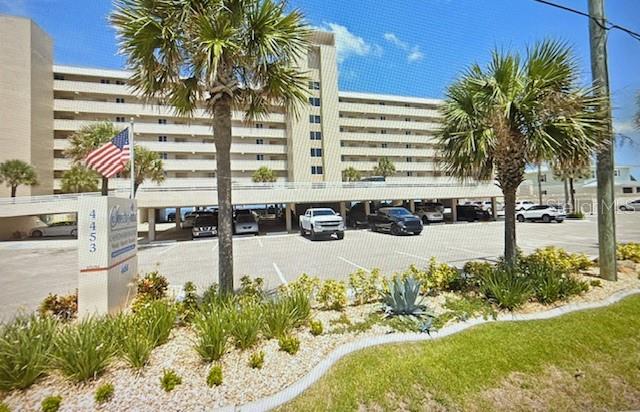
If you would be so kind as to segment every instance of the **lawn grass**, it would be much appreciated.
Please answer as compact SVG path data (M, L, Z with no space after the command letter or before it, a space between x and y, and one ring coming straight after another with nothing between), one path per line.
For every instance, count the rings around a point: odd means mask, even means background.
M640 297L634 296L607 308L580 312L545 321L499 323L483 325L450 337L430 342L380 346L364 350L342 359L317 383L293 401L281 408L286 411L347 410L532 410L615 410L640 408Z

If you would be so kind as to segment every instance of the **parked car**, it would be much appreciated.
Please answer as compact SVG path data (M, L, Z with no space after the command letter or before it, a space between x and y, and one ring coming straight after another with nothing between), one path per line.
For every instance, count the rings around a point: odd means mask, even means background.
M525 210L521 210L517 213L516 218L519 222L532 221L541 221L547 223L554 221L561 223L566 219L566 212L560 207L549 205L534 205Z
M191 228L194 226L194 222L197 216L202 215L214 215L217 213L216 212L209 210L197 210L199 211L194 211L187 213L181 223L181 227L184 229L185 228Z
M364 203L360 202L353 205L348 212L347 215L348 226L356 228L359 227L367 227L368 225L367 215L365 212L365 207ZM371 205L371 209L373 212L373 205Z
M328 208L311 208L306 210L305 214L299 217L299 225L300 233L303 237L309 234L312 240L315 240L320 237L329 237L335 234L338 239L343 239L345 227L342 217L332 209Z
M405 208L401 207L382 207L376 211L376 213L368 216L369 227L373 232L385 231L394 235L409 234L419 235L423 229L423 225L420 218Z
M176 217L176 213L175 212L171 212L167 214L167 221L170 222L174 222Z
M202 214L197 214L193 222L192 231L192 239L203 237L212 237L217 235L218 218L218 214L208 213L200 213Z
M234 224L234 229L236 234L252 234L259 235L259 227L258 222L255 217L252 213L241 213L236 216Z
M77 237L77 222L57 222L47 225L40 226L33 228L30 232L30 236L35 238L44 237L67 236Z
M535 205L535 203L531 201L525 200L523 201L516 201L516 205L515 209L516 211L525 210Z
M638 199L629 202L620 206L619 209L622 211L640 211L640 199Z
M492 217L489 211L483 209L479 206L474 204L467 204L463 205L456 205L457 221L466 221L470 222L479 221L486 221L491 220Z
M444 206L440 203L421 203L416 209L416 214L421 220L423 224L438 223L444 221Z

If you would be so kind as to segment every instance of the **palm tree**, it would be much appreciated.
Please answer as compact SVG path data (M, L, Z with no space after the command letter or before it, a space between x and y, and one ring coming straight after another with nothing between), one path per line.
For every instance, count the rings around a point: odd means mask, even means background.
M523 180L526 165L568 156L587 157L604 144L598 132L603 128L603 114L597 110L598 100L587 90L577 87L579 70L570 48L559 42L543 41L527 51L527 56L523 61L517 54L494 51L490 62L485 69L473 64L463 76L449 87L443 108L443 126L438 139L445 170L451 175L463 179L488 180L494 177L503 193L505 204L505 261L513 267L516 258L515 206L517 189Z
M362 176L361 172L356 169L355 168L350 166L351 167L349 167L342 171L342 180L346 182L354 182L359 181L362 177Z
M376 165L374 169L374 174L378 176L383 176L386 180L386 178L395 174L396 170L394 163L386 157L383 157L379 159L377 166Z
M276 182L277 178L276 174L273 170L266 166L262 166L253 173L252 178L252 182Z
M570 197L570 211L575 213L576 209L574 181L578 179L584 179L591 176L591 158L574 157L567 155L555 159L552 164L554 176L567 182L568 186L568 193Z
M61 188L63 193L74 193L93 192L97 191L100 178L100 176L97 172L80 165L75 165L69 170L64 172L61 181Z
M135 166L134 171L135 175L134 184L134 197L140 185L149 180L157 184L161 183L165 180L163 165L160 155L156 152L148 150L141 146L135 145L135 151L134 156ZM123 172L123 176L130 177L130 162L128 162Z
M286 1L266 0L219 0L197 1L171 0L115 0L116 10L112 13L111 20L120 37L120 49L133 73L130 83L135 90L150 101L161 101L172 105L179 116L192 116L197 109L203 109L210 115L213 126L217 165L217 187L219 214L219 274L221 291L228 292L233 290L232 216L230 149L232 137L232 109L244 110L246 121L265 116L273 105L284 105L290 114L297 114L296 105L306 103L308 78L295 64L305 56L309 46L309 32L299 11L286 12Z
M75 165L83 165L85 159L89 153L103 145L109 141L121 131L110 122L105 121L84 126L70 136L68 139L70 146L65 152L65 156L69 157ZM108 196L108 178L101 176L102 181L101 190L103 196Z
M640 93L638 93L636 100L637 111L636 112L634 119L636 129L640 130Z
M0 183L6 183L7 186L11 188L11 197L16 197L17 186L23 185L34 186L38 184L35 169L30 164L18 159L12 159L0 163Z

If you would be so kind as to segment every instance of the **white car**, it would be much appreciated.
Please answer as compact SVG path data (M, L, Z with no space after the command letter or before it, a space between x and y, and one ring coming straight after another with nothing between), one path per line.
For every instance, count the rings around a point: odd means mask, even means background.
M629 202L620 206L619 209L622 211L640 211L640 199L638 199Z
M547 223L554 221L561 223L567 218L564 209L555 206L545 205L533 205L527 209L518 211L516 217L519 222L532 221L541 221Z
M313 241L322 236L329 237L335 234L338 239L343 239L345 227L342 217L332 209L328 208L311 208L306 210L305 214L299 217L299 228L302 236L309 234Z
M259 231L259 227L258 222L255 217L252 213L244 213L236 215L234 224L235 234L253 234L258 235Z
M522 210L526 210L535 205L535 203L531 201L525 200L523 201L516 201L516 205L515 210L518 211Z
M417 207L416 210L415 215L419 216L423 224L438 223L444 221L444 208L442 204L438 203L426 203Z
M33 228L30 232L30 236L35 238L42 237L69 236L73 237L77 237L77 226L76 222L56 222L51 224L37 227Z

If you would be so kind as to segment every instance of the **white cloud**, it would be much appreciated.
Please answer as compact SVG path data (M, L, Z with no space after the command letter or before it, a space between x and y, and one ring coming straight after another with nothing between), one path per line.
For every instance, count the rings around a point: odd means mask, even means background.
M380 55L383 49L379 46L370 44L361 37L354 34L346 27L336 23L324 23L321 27L314 28L319 30L331 32L335 35L336 49L338 62L342 62L350 56L355 56Z
M27 7L26 0L0 0L0 11L5 10L3 11L11 15L18 15L23 16L27 14Z
M631 120L623 121L614 120L614 131L617 133L624 134L628 134L638 132L638 130L634 124Z
M400 39L396 34L388 32L383 35L384 39L398 48L402 50L407 52L407 61L411 63L412 62L416 62L421 60L424 58L424 54L420 50L419 46L417 45L412 46L408 43Z

